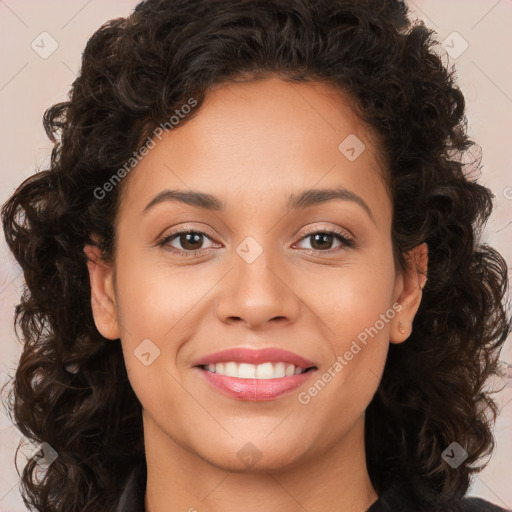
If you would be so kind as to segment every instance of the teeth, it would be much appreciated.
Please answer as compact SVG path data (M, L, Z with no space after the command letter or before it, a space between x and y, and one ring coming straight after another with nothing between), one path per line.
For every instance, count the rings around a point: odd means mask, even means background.
M257 366L254 366L256 375L257 378L264 379L270 379L274 378L274 368L272 364L273 363L267 362L269 363L264 363Z
M245 363L229 362L224 363L210 364L206 366L207 370L211 372L230 377L236 377L246 379L272 379L292 376L304 373L305 370L295 366L295 365L282 362L273 363L269 362L257 365Z
M237 377L238 375L238 365L234 362L226 362L224 366L224 375L231 377Z
M240 363L238 367L238 376L242 378L254 378L256 377L256 373L257 367L253 365L244 363ZM236 364L234 363L229 363L234 365L233 372L234 374L236 371Z

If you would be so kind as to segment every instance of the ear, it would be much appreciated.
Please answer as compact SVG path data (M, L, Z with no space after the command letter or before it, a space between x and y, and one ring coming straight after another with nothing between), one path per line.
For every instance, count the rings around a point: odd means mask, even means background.
M390 323L390 343L401 343L409 337L412 331L412 324L422 299L423 289L427 279L428 257L428 247L426 243L422 243L410 251L406 255L407 269L399 275L396 282L395 293L396 300L400 305L402 309L397 309L397 313Z
M87 257L87 263L89 274L91 290L91 305L95 324L98 330L105 338L114 340L120 338L120 331L118 323L117 310L113 282L113 265L105 262L101 257L101 253L100 248L92 245L84 245L84 252Z

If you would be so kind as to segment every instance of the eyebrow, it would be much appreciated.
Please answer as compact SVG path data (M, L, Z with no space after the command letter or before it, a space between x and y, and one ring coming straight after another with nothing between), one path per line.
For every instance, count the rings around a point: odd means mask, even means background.
M288 211L307 208L308 207L318 205L335 199L353 202L361 206L375 223L375 219L369 206L360 196L349 190L342 187L328 189L312 189L303 191L297 194L291 194L288 199L287 206ZM218 198L210 194L192 190L172 190L166 189L155 196L144 208L143 213L160 203L168 201L179 202L192 206L214 211L221 211L225 210L225 204Z

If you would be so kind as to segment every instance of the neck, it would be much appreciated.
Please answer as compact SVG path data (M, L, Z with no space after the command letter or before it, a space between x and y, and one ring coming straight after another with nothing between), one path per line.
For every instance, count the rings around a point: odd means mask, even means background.
M215 465L177 444L150 419L144 418L144 430L146 450L147 482L145 501L146 512L222 512L240 510L247 512L275 512L284 510L291 512L364 512L378 497L372 485L367 471L364 446L364 415L349 433L334 446L324 446L314 454L303 454L288 466L259 470L257 465L244 471L232 471Z

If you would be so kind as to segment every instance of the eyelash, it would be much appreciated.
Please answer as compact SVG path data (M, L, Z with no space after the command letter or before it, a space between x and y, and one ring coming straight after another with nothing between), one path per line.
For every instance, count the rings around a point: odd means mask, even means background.
M342 244L340 247L324 251L312 249L305 249L308 253L317 255L323 253L331 254L340 250L346 250L355 246L354 240L345 233L340 231L332 230L318 230L318 229L306 233L301 237L300 241L317 234L321 234L334 235L335 239ZM202 231L190 229L177 229L179 230L172 231L157 243L157 245L172 253L184 255L186 257L196 256L202 254L206 249L201 249L194 251L188 251L177 249L168 245L171 240L183 234L197 234L202 235L213 242L212 238Z

